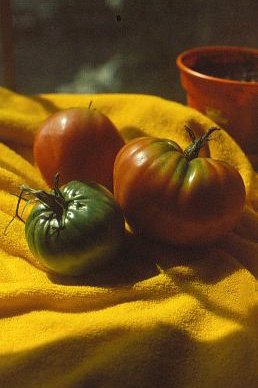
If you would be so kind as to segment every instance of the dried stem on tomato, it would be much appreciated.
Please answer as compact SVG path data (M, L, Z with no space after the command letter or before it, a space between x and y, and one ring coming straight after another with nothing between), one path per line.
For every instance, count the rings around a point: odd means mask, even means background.
M189 127L185 125L185 128L191 138L192 142L184 151L184 154L187 160L190 161L193 159L198 157L200 149L209 141L211 140L210 136L214 131L219 130L221 129L217 127L211 127L205 134L198 138L197 139L194 133Z

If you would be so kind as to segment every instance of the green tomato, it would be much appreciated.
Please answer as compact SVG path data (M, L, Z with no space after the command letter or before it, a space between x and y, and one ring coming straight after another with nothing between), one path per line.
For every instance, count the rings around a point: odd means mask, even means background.
M40 202L33 207L25 223L25 233L29 248L34 256L47 270L58 274L75 276L84 274L98 269L113 259L118 253L122 245L125 228L124 216L112 195L106 188L99 184L91 182L72 181L58 189L57 185L52 192L31 190L27 191L37 197Z

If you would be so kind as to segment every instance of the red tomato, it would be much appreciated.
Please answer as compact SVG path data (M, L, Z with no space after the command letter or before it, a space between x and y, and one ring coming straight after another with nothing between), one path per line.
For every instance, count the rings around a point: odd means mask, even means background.
M209 134L216 129L212 128L198 140L191 134L193 143L184 151L172 140L147 137L138 138L131 141L121 149L116 158L114 166L114 195L125 215L127 222L135 232L152 237L158 240L178 245L198 245L210 243L216 240L235 225L242 211L245 200L245 189L243 181L238 171L227 163L206 157L198 157L199 150L209 139Z
M62 185L73 180L81 181L85 180L90 181L94 181L105 186L111 191L113 187L112 178L114 161L117 153L124 144L123 138L109 118L97 110L88 108L71 108L65 110L59 111L46 119L41 126L34 142L34 157L36 162L43 177L50 187L53 187L53 178L56 173L60 173L60 180Z

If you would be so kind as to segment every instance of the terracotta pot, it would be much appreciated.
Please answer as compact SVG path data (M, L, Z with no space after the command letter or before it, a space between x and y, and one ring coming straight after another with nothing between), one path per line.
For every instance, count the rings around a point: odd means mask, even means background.
M177 65L180 71L180 75L181 83L187 94L187 104L208 116L231 135L238 143L247 154L258 154L258 50L241 47L213 46L215 47L202 47L189 50L180 54L177 59Z

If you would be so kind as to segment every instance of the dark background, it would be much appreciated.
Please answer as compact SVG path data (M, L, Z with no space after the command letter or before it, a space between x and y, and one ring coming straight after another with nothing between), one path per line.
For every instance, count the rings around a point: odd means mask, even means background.
M13 23L13 30L16 76L16 91L23 93L51 93L55 92L74 93L142 93L153 94L184 103L185 95L180 85L179 74L175 61L179 53L189 48L210 45L230 45L257 48L258 42L258 0L252 0L120 0L11 0ZM0 64L0 81L3 86L3 63L1 55Z

